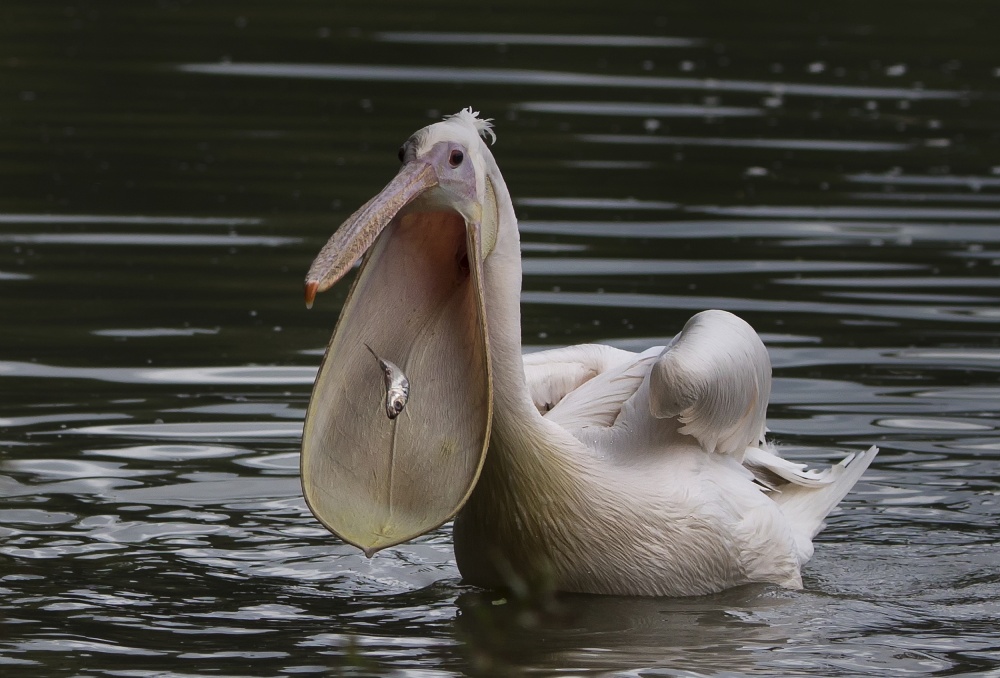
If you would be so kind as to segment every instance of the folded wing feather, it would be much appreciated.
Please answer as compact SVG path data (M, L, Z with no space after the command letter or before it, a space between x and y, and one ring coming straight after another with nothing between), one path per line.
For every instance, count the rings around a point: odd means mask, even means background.
M682 424L679 432L694 437L707 452L728 455L742 461L746 449L763 441L765 416L771 385L771 366L766 349L754 330L743 320L728 312L711 310L693 316L678 335L663 351L650 372L649 397L650 413L657 418L677 418Z
M525 354L523 358L526 380L533 402L540 413L544 414L552 410L569 394L596 376L615 366L634 358L635 354L605 345L591 344L583 344Z

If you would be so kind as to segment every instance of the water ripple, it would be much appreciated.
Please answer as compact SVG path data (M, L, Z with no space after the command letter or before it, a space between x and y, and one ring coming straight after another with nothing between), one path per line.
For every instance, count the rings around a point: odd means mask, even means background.
M789 278L775 279L779 284L812 286L828 288L854 287L865 288L953 288L957 287L980 288L1000 287L1000 277L970 277L934 276L916 277L904 276L882 277L870 277L856 276L848 278L831 277L813 278ZM883 270L880 265L873 265L872 270Z
M68 379L89 379L119 383L200 384L263 385L278 385L311 384L315 379L316 367L270 366L160 368L102 368L57 366L26 362L0 361L0 377L22 377Z
M95 224L118 225L135 225L148 226L152 225L207 226L234 226L257 225L264 223L261 218L228 217L172 216L72 214L0 213L0 224Z
M88 639L74 638L68 634L56 633L52 639L39 639L20 642L16 647L20 652L50 652L62 655L69 653L84 653L126 655L134 657L147 657L168 655L168 652L152 650L136 646L130 646L112 642L101 642Z
M4 470L21 473L30 473L35 479L46 480L100 478L125 478L166 474L168 471L150 470L139 470L127 467L122 463L61 459L15 459L4 462L3 466Z
M604 210L656 210L671 211L680 208L680 203L662 201L640 200L632 198L621 199L609 198L563 197L546 198L541 196L533 198L519 198L514 201L518 206L559 208L587 210L597 209Z
M790 139L774 138L739 138L696 136L668 136L609 134L581 134L576 137L581 142L619 145L692 146L744 148L761 148L785 150L802 150L848 152L881 152L904 151L914 148L915 144L911 142L890 142L859 140Z
M676 118L697 117L756 117L764 114L764 109L752 107L741 107L688 104L655 104L632 102L538 101L515 104L513 109L521 111L581 115Z
M617 47L665 47L669 48L697 46L705 42L701 39L673 37L616 35L584 35L562 34L436 32L422 31L385 31L373 33L372 37L375 41L392 43L437 45L446 44L473 45L486 44L558 46Z
M750 208L735 208L756 219L716 219L665 221L524 220L517 225L522 233L588 237L698 239L746 237L810 238L807 244L825 244L842 248L847 240L860 240L881 243L887 240L895 240L907 245L917 242L942 243L969 242L980 243L1000 243L1000 228L994 225L950 224L945 222L909 223L903 222L853 221L773 220L777 217L764 210L756 211ZM977 256L992 257L992 253L978 253ZM717 209L707 206L704 210Z
M92 331L93 335L120 338L174 337L204 335L217 335L221 328L174 328L152 327L150 328L118 329L105 329Z
M849 199L891 202L907 202L911 203L934 202L980 203L1000 203L1000 194L956 193L934 192L852 192L845 194Z
M83 245L138 246L249 246L280 247L299 243L303 240L299 238L264 236L242 236L234 234L222 235L188 234L121 233L24 233L22 234L0 234L0 243L31 244Z
M102 449L89 449L81 452L85 455L101 456L151 462L185 462L204 459L218 459L253 453L250 449L225 445L187 444L154 444Z
M834 206L758 205L750 206L690 206L685 208L687 212L708 214L720 216L741 216L759 218L859 219L918 220L988 220L1000 223L1000 209L940 207L927 207L919 206L902 208L861 206Z
M834 315L841 318L862 316L867 317L943 321L961 323L971 322L994 323L1000 318L1000 311L990 306L945 306L872 304L866 305L771 299L757 299L730 297L687 296L629 293L523 291L522 303L564 306L579 306L648 309L684 309L699 311L707 308L722 309L734 312L761 311L787 315L796 313Z
M676 260L608 258L527 257L522 260L523 274L531 276L685 275L706 274L809 272L863 271L881 272L922 268L918 265L872 263L866 262L838 261L746 260ZM788 281L807 283L809 279L794 278ZM828 278L819 278L817 284ZM1000 280L995 283L1000 287Z
M301 438L302 423L236 421L238 422L212 422L104 425L59 430L59 434L69 434L129 438L133 437L206 441L210 442L226 440L255 441L265 439Z
M88 412L76 411L45 415L36 415L13 417L0 417L0 427L7 427L11 428L28 427L48 423L64 423L78 421L89 421L112 420L129 419L130 415L106 412Z
M339 81L433 83L455 84L545 86L652 89L698 90L796 96L812 96L842 98L923 100L928 99L958 99L963 95L957 91L911 88L855 86L742 80L593 74L542 70L364 64L253 63L218 62L181 64L176 68L183 72L213 75L335 80Z
M947 174L937 175L912 175L896 173L856 173L847 175L845 179L850 182L892 185L921 186L963 186L975 190L986 187L1000 187L1000 176L960 176Z

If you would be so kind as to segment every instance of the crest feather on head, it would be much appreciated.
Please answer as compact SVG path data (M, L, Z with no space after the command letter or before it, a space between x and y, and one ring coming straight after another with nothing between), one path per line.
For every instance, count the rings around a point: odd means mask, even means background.
M477 134L484 139L489 139L491 144L496 142L496 135L493 130L493 118L484 119L479 117L479 112L473 111L472 107L468 107L455 114L447 116L444 119L448 121L456 121L473 127Z

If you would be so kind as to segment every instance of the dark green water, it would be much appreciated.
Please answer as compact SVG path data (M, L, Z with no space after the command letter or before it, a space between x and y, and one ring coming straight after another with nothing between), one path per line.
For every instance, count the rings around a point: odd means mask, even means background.
M847 3L816 12L795 3L507 3L487 8L455 3L48 2L4 0L0 19L0 675L271 675L341 672L352 675L1000 675L1000 275L1000 58L990 3ZM699 599L661 600L567 597L545 611L505 603L460 583L446 528L368 560L326 533L305 508L298 485L297 445L311 381L347 286L337 288L306 312L300 286L310 260L335 227L395 173L397 147L413 130L469 104L497 121L496 156L518 205L525 259L523 337L532 348L598 340L633 349L664 342L697 310L721 307L741 314L763 334L776 369L769 427L788 457L821 463L876 442L884 451L818 541L801 593L760 586Z

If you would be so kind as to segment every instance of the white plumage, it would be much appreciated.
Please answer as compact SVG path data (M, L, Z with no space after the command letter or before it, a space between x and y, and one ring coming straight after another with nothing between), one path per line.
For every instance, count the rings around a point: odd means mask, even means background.
M771 386L771 368L765 347L750 326L732 314L716 310L696 314L668 346L635 353L600 345L580 345L522 356L520 330L520 244L511 199L494 158L478 135L493 132L469 110L416 133L404 148L407 160L398 177L364 208L377 217L351 217L340 230L368 243L381 233L364 266L331 343L310 404L303 444L303 485L311 507L324 524L370 554L434 527L456 514L454 549L464 579L485 586L540 586L566 591L634 595L694 595L752 582L801 587L800 567L812 554L812 537L875 457L875 447L819 473L783 459L764 441L765 413ZM373 391L350 366L350 343L360 339L420 357L401 364L419 394L422 383L439 386L435 402L421 402L416 394L391 430L354 404L343 406L345 389ZM417 269L429 278L423 287L442 298L420 298L421 317L404 310L380 315L375 300L389 291L377 281L393 267L391 257L434 258L435 265ZM326 247L307 279L307 292L330 284L325 271L344 266ZM439 361L484 368L476 379L465 379ZM456 344L448 338L449 326L470 338ZM419 317L433 318L434 332L427 332Z

